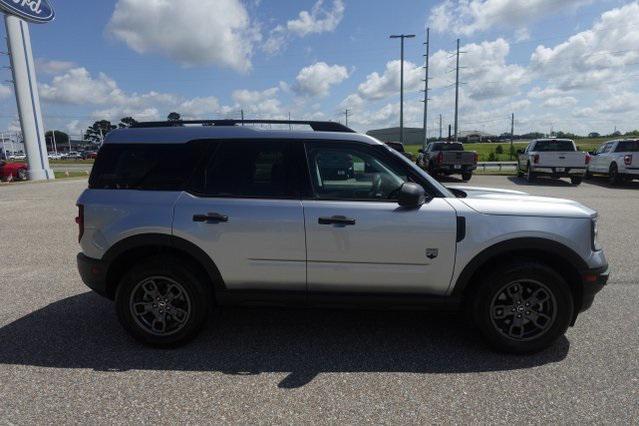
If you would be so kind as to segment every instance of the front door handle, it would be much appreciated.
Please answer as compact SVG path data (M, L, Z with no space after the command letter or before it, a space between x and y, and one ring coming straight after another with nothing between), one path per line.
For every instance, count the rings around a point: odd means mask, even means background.
M228 222L228 216L217 213L209 213L205 215L203 214L194 215L193 217L193 221L196 222L216 223L219 222Z
M343 216L333 216L331 217L320 217L318 221L319 225L340 225L344 226L349 225L347 226L352 226L356 224L356 219L350 218Z

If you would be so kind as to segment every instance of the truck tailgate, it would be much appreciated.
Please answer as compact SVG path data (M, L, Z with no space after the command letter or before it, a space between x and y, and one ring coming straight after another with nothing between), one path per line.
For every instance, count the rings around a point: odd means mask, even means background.
M443 151L443 164L462 165L471 165L475 164L475 156L474 152L458 151Z
M539 155L539 160L536 164L540 167L553 167L576 168L582 168L586 167L586 154L583 152L540 152L535 155Z

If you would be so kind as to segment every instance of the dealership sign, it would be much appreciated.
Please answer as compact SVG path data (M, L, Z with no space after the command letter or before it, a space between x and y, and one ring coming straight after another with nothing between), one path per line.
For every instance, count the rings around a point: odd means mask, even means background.
M0 0L0 10L2 10L9 14L14 15L29 22L38 23L46 23L52 21L55 16L54 8L50 5L49 0Z

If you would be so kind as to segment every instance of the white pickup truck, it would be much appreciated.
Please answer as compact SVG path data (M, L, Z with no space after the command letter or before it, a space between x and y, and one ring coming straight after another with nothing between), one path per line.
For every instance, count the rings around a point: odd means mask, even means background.
M593 174L602 174L608 176L610 183L614 185L618 184L624 181L630 181L634 179L639 179L639 139L627 139L625 140L615 140L607 142L600 146L596 151L592 153L592 160L588 166L587 177L589 177Z
M529 182L533 182L537 177L542 175L554 178L559 178L566 177L570 178L572 184L577 185L581 184L591 157L587 153L578 151L574 141L567 139L539 139L531 142L526 149L518 151L518 176L521 177L525 176Z

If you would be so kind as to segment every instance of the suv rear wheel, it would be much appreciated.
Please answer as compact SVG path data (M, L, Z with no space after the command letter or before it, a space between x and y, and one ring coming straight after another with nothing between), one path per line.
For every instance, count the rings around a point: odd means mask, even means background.
M210 298L206 287L197 276L180 263L169 257L155 257L137 265L123 276L116 293L116 308L119 320L125 329L138 340L144 343L161 347L173 347L184 343L193 338L203 327L207 318Z
M530 353L542 350L548 347L566 332L573 315L573 303L572 296L564 279L555 271L542 263L532 262L517 262L497 270L484 280L473 300L471 306L474 321L487 341L497 350L514 353Z

